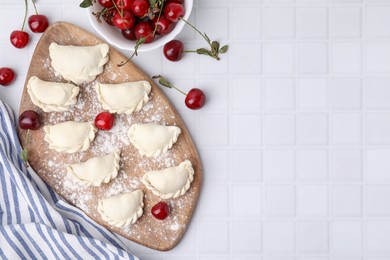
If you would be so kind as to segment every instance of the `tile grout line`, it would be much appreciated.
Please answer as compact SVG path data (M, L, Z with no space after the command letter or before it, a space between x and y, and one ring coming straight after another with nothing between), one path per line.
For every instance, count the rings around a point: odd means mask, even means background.
M367 191L366 186L367 176L366 149L367 151L366 140L366 106L365 102L366 84L366 77L367 67L365 66L367 57L366 50L367 45L366 43L367 31L366 33L367 16L367 8L366 6L360 10L361 18L361 53L360 53L362 61L361 80L361 111L362 109L361 118L361 141L363 147L361 157L362 155L362 183L364 183L360 186L361 194L361 221L362 242L361 240L362 246L361 251L364 256L368 256L367 239L367 219L365 207L366 207L366 195ZM363 3L366 3L366 0L363 0Z
M298 106L300 100L298 91L299 87L299 81L298 77L299 73L298 64L299 66L298 56L299 50L298 39L297 16L297 12L298 8L297 3L295 3L294 14L294 40L293 38L294 45L294 49L293 62L294 66L293 71L293 77L294 101L294 132L294 145L293 143L294 151L294 176L293 183L294 181L295 210L293 218L294 222L295 240L294 243L295 255L299 257L300 247L300 243L299 225L300 221L299 214L299 196L300 194L298 180L297 160L298 142L298 134L299 130L298 121Z
M328 248L328 255L330 256L333 252L333 227L332 216L333 212L332 189L331 179L332 149L332 141L333 137L332 132L332 114L331 107L332 97L331 93L330 80L332 73L333 69L332 62L333 62L331 52L332 54L332 41L331 37L332 33L331 14L333 6L333 2L330 0L327 11L327 44L328 42L327 50L328 60L327 58L328 65L327 63L328 74L326 78L327 89L328 97L327 103L328 111L328 138L327 159L328 157L327 166L327 201L328 199L327 212L328 215L327 220Z
M234 191L233 178L233 163L234 157L233 159L232 138L233 140L232 133L233 126L232 121L232 109L233 111L232 104L233 97L232 90L232 77L231 70L232 64L230 59L228 59L228 76L229 80L228 85L229 85L228 94L229 99L228 106L229 115L228 116L228 127L229 125L228 134L228 141L229 141L228 145L229 149L228 156L230 160L229 164L230 166L228 170L228 196L229 200L228 207L229 207L228 212L229 216L228 225L229 228L228 233L228 246L229 260L234 253L232 248L233 242L233 234L232 236L234 214L233 213L233 200L234 196L233 191ZM232 39L231 30L231 26L229 22L228 27L228 41L229 47L231 44L231 37ZM228 7L229 5L228 12L228 22L232 16L232 10L231 6L233 6L229 0ZM231 58L231 56L228 57Z

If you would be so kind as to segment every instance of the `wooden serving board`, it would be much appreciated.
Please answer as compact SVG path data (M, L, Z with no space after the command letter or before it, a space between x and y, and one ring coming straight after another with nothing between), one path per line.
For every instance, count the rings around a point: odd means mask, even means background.
M116 66L127 58L111 46L109 53L110 59L106 65L103 73L95 80L104 83L119 83L128 81L147 80L152 84L151 99L140 112L136 112L131 115L115 115L116 119L114 128L109 131L99 131L89 150L72 154L60 153L50 149L44 139L44 133L42 127L36 131L31 131L30 143L26 144L26 130L19 130L19 135L22 145L29 150L29 162L31 166L43 180L67 201L84 211L92 219L110 230L144 246L163 251L172 249L180 241L190 222L200 193L202 174L201 162L195 146L187 129L179 114L164 94L147 75L131 62L122 67ZM49 27L42 36L35 49L28 72L20 106L20 112L27 110L34 110L38 112L43 125L54 124L65 121L72 120L85 122L94 120L95 116L103 110L97 98L94 88L94 82L80 86L80 91L77 104L66 112L56 112L46 113L32 103L25 87L30 77L35 76L47 81L66 82L51 68L48 47L53 42L63 45L90 46L105 42L92 34L74 25L63 22L58 22ZM154 195L144 186L140 180L145 171L161 169L176 165L188 158L192 163L195 170L194 180L186 194L178 198L165 201L170 205L171 212L168 218L164 220L157 220L150 213L151 207L163 199ZM139 155L138 151L129 143L127 132L130 125L134 123L149 123L152 122L169 125L178 125L182 131L177 142L169 152L156 158L149 158ZM117 177L109 183L98 187L87 187L78 185L66 176L66 165L86 160L92 157L107 154L115 149L121 149L121 169ZM138 189L144 190L144 213L135 224L125 228L116 228L103 221L97 211L97 203L99 199L123 192L131 191Z

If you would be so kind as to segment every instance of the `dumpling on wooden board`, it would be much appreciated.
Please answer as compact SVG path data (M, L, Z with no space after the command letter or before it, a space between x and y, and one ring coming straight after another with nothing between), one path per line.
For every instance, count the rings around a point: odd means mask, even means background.
M149 171L144 174L142 178L143 184L156 195L164 199L176 198L181 196L185 194L190 187L192 180L193 182L194 170L192 164L189 160L185 160L177 166L154 171Z
M92 122L84 122L67 121L53 125L48 125L43 128L45 135L44 140L49 143L49 148L61 152L71 153L85 151L89 148L90 144L95 137L95 133L97 132L97 129Z
M112 113L125 114L130 114L136 111L140 111L145 104L149 101L149 95L151 90L151 86L149 82L145 81L138 81L134 82L128 82L116 84L109 84L97 83L96 90L99 102L102 104L103 109L107 110Z
M61 75L65 79L73 82L78 85L85 83L92 82L97 76L103 72L104 65L108 62L109 58L108 54L109 48L108 44L101 44L93 46L84 46L62 45L52 42L49 47L49 53L51 60L51 65L57 73Z
M46 112L59 112L68 111L72 105L76 104L80 88L73 84L68 83L50 82L42 80L35 76L34 76L29 79L27 86L27 91L29 95L32 102Z
M119 164L120 158L120 151L115 151L108 154L102 156L92 157L86 161L72 164L67 167L67 174L77 182L89 186L99 186L103 183L109 183L113 179L117 177L120 166Z
M143 207L144 205L143 200L144 194L142 190L134 190L136 191L125 193L119 194L106 198L99 200L97 209L103 220L107 222L111 225L118 227L128 226L135 223L139 217L143 215Z
M179 136L181 132L180 128L176 126L168 126L160 125L153 123L147 124L134 124L130 126L128 133L129 139L132 144L137 148L140 154L149 157L156 157L164 153L172 148L173 144L177 141Z

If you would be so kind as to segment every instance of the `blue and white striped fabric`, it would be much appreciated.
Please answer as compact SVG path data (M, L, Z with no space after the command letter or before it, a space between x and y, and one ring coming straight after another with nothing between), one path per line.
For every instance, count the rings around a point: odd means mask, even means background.
M0 100L0 213L0 258L5 259L138 259L130 253L123 241L118 237L97 224L90 219L81 211L63 201L51 188L47 186L31 168L27 169L18 156L21 150L15 127L15 118L9 106Z

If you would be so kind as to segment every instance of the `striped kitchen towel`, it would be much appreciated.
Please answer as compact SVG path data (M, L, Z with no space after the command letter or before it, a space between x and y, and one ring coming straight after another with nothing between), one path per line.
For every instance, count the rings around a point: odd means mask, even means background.
M130 253L125 244L126 240L117 236L94 222L81 211L65 202L48 186L44 183L31 167L27 169L19 157L21 147L16 132L16 122L12 111L9 106L0 100L0 213L0 259L138 259Z

